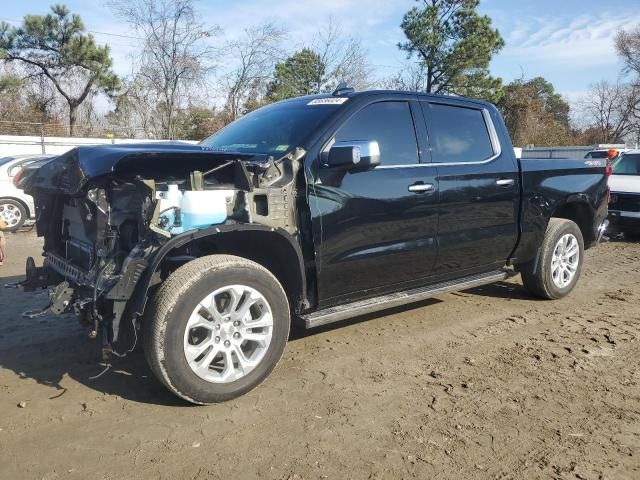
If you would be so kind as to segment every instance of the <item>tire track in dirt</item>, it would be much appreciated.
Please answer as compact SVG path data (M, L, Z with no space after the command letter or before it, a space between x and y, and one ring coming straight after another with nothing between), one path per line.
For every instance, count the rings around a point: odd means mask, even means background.
M188 407L177 402L151 378L138 353L95 382L86 379L97 372L92 346L76 335L20 348L0 349L0 451L6 461L0 462L0 478L186 478L190 479L243 478L285 479L348 478L501 478L631 479L640 477L640 308L640 244L608 243L588 252L582 277L571 297L554 302L536 300L527 295L517 280L448 295L407 308L293 337L278 368L261 387L234 402L205 408ZM5 335L28 336L30 325L11 320ZM29 401L25 409L15 407L22 399Z

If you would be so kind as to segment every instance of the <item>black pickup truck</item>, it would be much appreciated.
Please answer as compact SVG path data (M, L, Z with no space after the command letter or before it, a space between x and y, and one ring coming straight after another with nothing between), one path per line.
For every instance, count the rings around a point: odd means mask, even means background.
M104 356L127 354L141 335L148 363L158 379L177 395L198 405L227 400L251 390L270 374L284 351L292 319L309 328L451 292L499 281L521 272L524 285L533 295L550 300L564 297L576 286L586 249L596 244L606 227L608 193L606 160L517 159L500 114L493 105L464 98L400 92L338 90L334 93L297 98L269 105L243 117L197 145L157 144L81 147L26 170L18 182L36 201L38 235L44 237L43 267L27 258L25 289L50 288L52 312L73 312L100 338Z

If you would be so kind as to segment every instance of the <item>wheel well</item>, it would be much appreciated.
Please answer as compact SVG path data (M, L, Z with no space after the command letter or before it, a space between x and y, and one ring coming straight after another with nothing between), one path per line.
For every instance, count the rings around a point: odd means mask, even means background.
M583 202L570 202L558 207L553 213L552 217L561 218L571 220L577 224L581 231L584 240L585 248L587 248L592 242L594 238L594 233L592 229L593 217L591 210L587 204Z
M27 219L29 219L31 214L30 210L27 204L22 200L18 198L12 197L0 197L0 200L11 200L16 202L22 205L22 206L25 210L27 215Z
M239 256L258 263L270 271L282 285L294 310L300 312L306 300L306 281L300 257L291 243L280 234L269 231L230 231L193 240L187 244L168 252L160 267L164 276L191 258L215 254L226 254Z

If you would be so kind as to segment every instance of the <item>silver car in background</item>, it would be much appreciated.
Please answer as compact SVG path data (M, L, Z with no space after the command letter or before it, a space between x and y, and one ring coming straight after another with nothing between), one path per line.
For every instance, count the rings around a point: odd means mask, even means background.
M32 162L51 157L44 155L16 155L0 158L0 217L4 220L7 225L6 230L10 232L15 231L21 227L26 221L35 217L35 211L33 198L14 186L13 180L16 175L24 167Z

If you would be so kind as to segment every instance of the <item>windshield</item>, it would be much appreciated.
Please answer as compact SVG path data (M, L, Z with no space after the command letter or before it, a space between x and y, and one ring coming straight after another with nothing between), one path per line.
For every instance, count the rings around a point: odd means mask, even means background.
M20 161L15 163L8 168L7 173L9 177L13 177L20 169L38 160L38 157L34 158L33 158L26 160Z
M338 108L338 104L315 104L309 105L307 101L295 101L275 104L258 109L238 119L213 135L202 141L200 145L219 151L246 153L264 154L281 156L301 144L316 127Z
M4 158L0 158L0 166L4 165L14 160L16 158L12 157L2 157Z
M640 154L626 154L621 157L615 164L613 167L613 174L620 175L640 175Z

